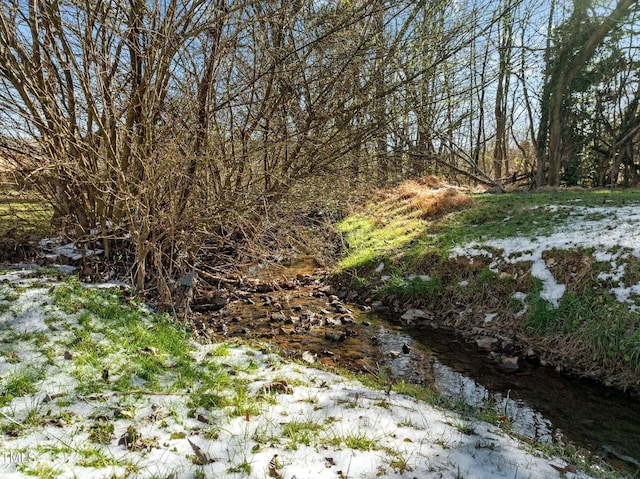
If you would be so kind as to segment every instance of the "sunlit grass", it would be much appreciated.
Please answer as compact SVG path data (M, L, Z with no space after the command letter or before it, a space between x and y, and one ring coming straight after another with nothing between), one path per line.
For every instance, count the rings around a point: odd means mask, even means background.
M0 237L8 236L17 237L22 237L30 235L41 236L46 236L52 232L51 222L53 210L48 203L38 198L32 193L10 192L0 194Z
M381 450L383 449L378 440L371 438L365 431L358 431L344 434L338 434L330 436L327 440L327 444L328 444L334 447L346 447L358 451Z
M282 426L282 435L287 439L289 447L294 450L297 450L300 445L308 446L314 442L318 436L318 433L323 430L323 425L315 421L309 420L304 421L294 421L286 423Z
M389 193L386 198L372 201L338 224L338 228L344 234L348 248L340 264L341 268L345 270L373 268L381 261L395 261L410 269L413 264L421 261L425 254L447 257L453 247L470 242L519 236L543 236L549 234L560 225L565 224L570 217L569 206L597 207L602 206L623 206L640 202L640 190L557 191L549 192L510 193L497 195L479 194L469 195L457 194L474 199L466 202L459 200L451 202L444 193L440 196L424 195L419 202L414 201L418 193L408 194L406 190L413 191L420 185L413 184L408 186L402 185ZM426 216L424 211L440 211Z
M377 224L374 218L363 216L351 216L339 225L341 232L346 235L349 247L349 254L341 261L341 267L346 269L358 267L375 266L375 263L387 257L392 253L399 250L408 244L424 231L426 226L422 220L402 217L392 218L383 224Z
M11 402L13 398L35 393L37 389L35 383L44 378L45 372L44 368L31 365L25 365L16 370L3 379L0 388L0 405L5 405Z

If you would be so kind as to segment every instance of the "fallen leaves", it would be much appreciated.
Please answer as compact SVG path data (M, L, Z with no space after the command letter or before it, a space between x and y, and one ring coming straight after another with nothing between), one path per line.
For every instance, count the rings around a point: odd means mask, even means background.
M130 425L124 434L122 434L118 441L118 445L123 446L132 451L138 451L145 450L150 451L153 447L158 447L157 438L153 437L149 438L143 438L141 434L134 425Z

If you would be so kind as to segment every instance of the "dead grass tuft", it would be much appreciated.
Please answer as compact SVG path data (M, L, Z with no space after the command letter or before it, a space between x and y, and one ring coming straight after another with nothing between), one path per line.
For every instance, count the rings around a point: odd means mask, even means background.
M440 188L447 187L446 183L440 178L436 176L430 175L417 180L419 184L426 188Z
M474 204L473 198L463 191L459 189L447 186L435 188L430 188L425 185L434 183L429 178L419 181L407 181L398 186L395 192L398 198L402 200L409 200L413 209L419 211L419 216L425 219L430 218L440 217L452 212L461 210L469 207ZM443 185L438 179L438 184Z

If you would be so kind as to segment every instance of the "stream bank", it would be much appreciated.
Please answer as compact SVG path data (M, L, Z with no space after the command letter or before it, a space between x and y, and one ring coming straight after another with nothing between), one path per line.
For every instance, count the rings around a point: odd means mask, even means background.
M410 326L387 306L362 297L349 288L333 285L327 272L315 269L307 259L293 263L289 268L253 269L253 277L245 275L230 278L226 288L200 291L194 298L195 325L200 334L211 341L235 338L251 342L270 342L291 358L372 375L378 380L387 378L390 388L395 383L404 382L434 389L451 404L464 404L472 408L502 411L512 430L534 440L554 444L573 444L588 451L596 458L601 458L623 473L635 474L640 471L640 410L637 400L591 381L577 379L545 366L533 355L521 355L524 350L484 336L470 340L469 336L424 324ZM518 358L515 365L500 358Z

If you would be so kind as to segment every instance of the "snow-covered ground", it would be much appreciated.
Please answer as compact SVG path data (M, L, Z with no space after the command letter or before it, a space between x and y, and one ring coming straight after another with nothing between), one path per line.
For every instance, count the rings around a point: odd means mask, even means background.
M640 284L624 284L621 280L625 270L626 262L630 257L640 258L640 205L632 205L616 207L586 207L575 204L562 206L553 205L542 207L549 210L563 208L572 211L565 225L560 225L547 235L529 235L495 239L457 246L452 253L452 257L459 256L471 257L482 255L495 258L494 267L500 260L513 263L531 261L531 275L542 281L541 297L553 307L557 307L566 290L566 285L557 282L542 255L544 251L580 248L595 250L593 255L596 261L609 263L610 271L600 275L601 279L615 281L617 286L611 290L619 301L628 303L634 309L633 298L640 295ZM500 250L499 254L492 253L488 248Z
M588 478L588 474L573 471L561 458L545 456L506 434L499 427L443 410L403 395L369 388L357 381L286 360L275 354L239 345L226 345L225 354L219 354L220 346L187 343L194 368L202 366L202 374L223 369L233 378L226 387L229 396L237 395L232 384L247 384L246 398L236 398L237 405L193 409L190 399L201 383L183 389L147 390L144 380L132 377L132 389L124 393L111 385L118 381L118 366L111 367L111 375L95 393L88 391L82 373L99 367L68 348L85 324L91 324L94 331L90 339L110 354L100 359L107 364L119 361L123 372L129 359L109 337L110 319L58 307L51 297L60 280L28 270L11 270L0 276L0 398L22 377L32 384L0 409L0 477L102 478L125 477L172 478L380 478ZM164 357L167 384L179 375L171 357ZM103 427L107 439L98 440L99 426ZM155 318L149 315L147 328L153 330ZM152 348L145 348L146 353L163 355Z

